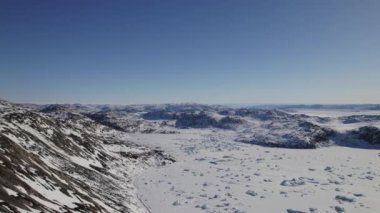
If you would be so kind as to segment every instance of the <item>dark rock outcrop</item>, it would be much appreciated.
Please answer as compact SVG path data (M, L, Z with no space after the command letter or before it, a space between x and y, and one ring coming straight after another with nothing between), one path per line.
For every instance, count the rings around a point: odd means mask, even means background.
M202 111L203 112L187 113L181 113L178 117L176 122L175 125L177 128L201 128L216 127L218 122L217 121L217 120L209 115Z
M359 138L371 144L380 144L380 129L376 127L370 126L363 126L365 127L360 127L356 133L359 135Z

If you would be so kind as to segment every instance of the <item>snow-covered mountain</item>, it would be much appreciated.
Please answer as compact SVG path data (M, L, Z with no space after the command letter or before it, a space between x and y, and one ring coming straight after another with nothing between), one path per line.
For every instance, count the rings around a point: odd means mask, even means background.
M226 133L225 137L219 139L273 147L300 148L314 148L340 143L342 138L346 141L375 144L379 143L379 116L369 115L343 116L335 118L302 114L296 114L274 109L238 108L192 104L138 105L127 106L66 104L62 105L46 105L16 104L0 100L0 212L145 212L147 209L138 198L134 184L134 178L146 168L163 166L175 162L175 159L161 150L136 143L135 134L180 134L188 129L197 130L208 130ZM218 142L220 135L212 135L210 139Z

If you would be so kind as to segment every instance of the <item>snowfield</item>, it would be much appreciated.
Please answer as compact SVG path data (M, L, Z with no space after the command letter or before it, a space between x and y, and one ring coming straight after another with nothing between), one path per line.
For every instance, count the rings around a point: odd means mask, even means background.
M229 139L231 135L222 131L196 130L187 130L178 135L133 135L136 143L161 147L176 158L177 162L162 168L150 169L139 176L135 183L139 191L139 196L151 213L190 212L291 212L291 210L303 212L377 212L380 207L380 151L375 149L363 149L335 146L316 149L296 149L270 148L234 142Z
M172 155L177 159L176 163L160 169L151 169L140 176L136 183L140 194L140 198L151 212L288 212L376 212L380 207L380 170L378 166L380 162L380 151L378 146L362 147L348 142L340 141L340 146L335 145L316 149L295 149L271 148L235 142L236 131L216 130L196 130L183 130L177 135L134 135L137 143L152 146L158 146ZM366 122L345 123L340 119L344 116L371 115L379 115L379 111L336 111L317 110L313 111L299 111L291 114L304 114L311 116L328 117L332 119L322 124L315 122L322 126L331 128L341 133L353 130L365 125L380 126L378 120Z

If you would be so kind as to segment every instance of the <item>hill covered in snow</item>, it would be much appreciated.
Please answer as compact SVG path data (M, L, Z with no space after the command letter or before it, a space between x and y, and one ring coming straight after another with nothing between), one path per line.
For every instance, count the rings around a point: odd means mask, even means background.
M164 165L175 161L161 151L137 145L129 142L127 134L96 122L74 110L63 107L52 107L44 108L40 112L2 101L0 107L0 212L141 212L145 211L135 194L135 188L133 184L133 177L147 167Z

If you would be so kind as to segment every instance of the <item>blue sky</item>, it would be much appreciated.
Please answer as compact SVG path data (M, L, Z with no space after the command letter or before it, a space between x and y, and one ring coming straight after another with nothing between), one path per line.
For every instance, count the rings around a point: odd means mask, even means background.
M35 1L3 0L0 5L0 98L18 102L51 103L105 103L118 104L192 102L207 103L380 103L380 1L352 0L280 0L276 1L212 0L165 1L129 0L39 0Z

